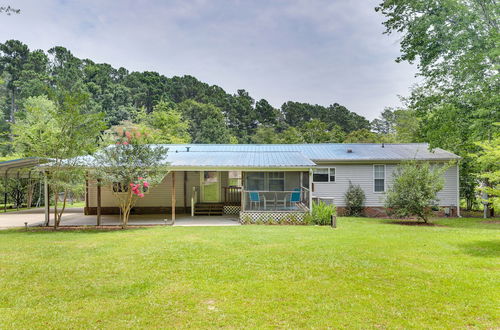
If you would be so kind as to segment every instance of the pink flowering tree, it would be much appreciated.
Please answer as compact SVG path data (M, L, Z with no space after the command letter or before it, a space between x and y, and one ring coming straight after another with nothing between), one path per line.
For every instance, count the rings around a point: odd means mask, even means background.
M138 127L117 127L109 134L113 142L108 146L104 148L96 154L94 158L95 162L96 176L101 180L101 184L112 188L114 196L118 199L121 212L121 219L123 229L127 227L131 210L140 198L146 198L148 191L155 185L161 182L168 172L168 163L166 159L168 149L159 145L152 145L146 144L148 141L148 135L137 128Z

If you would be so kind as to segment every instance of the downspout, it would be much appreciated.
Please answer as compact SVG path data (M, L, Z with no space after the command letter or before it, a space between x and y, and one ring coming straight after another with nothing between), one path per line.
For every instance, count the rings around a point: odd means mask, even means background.
M309 213L312 214L312 209L313 205L312 200L313 200L312 191L313 171L311 167L309 170L309 183Z

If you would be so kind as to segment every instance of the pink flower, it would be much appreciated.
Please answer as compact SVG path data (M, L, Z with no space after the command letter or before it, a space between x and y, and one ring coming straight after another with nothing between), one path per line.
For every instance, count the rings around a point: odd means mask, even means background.
M145 197L144 196L144 195L145 194L141 193L137 195L141 198Z
M138 130L135 135L136 135L136 138L140 138L141 136L141 134Z
M143 180L143 177L138 177L138 180Z
M124 140L123 145L128 145L128 143L129 142L125 141Z
M120 145L120 142L116 142L116 145Z
M131 133L128 131L127 132L126 130L125 135L129 140L131 137Z
M134 183L130 183L130 188L131 186L133 190L135 186L135 184Z
M149 183L146 181L144 181L143 184L143 186L147 188L148 186L149 188Z

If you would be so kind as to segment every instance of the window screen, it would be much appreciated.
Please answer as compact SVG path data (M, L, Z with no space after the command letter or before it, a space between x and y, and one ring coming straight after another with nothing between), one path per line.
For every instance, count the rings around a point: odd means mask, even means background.
M285 180L284 176L284 172L270 172L269 174L268 172L269 187L269 191L284 191L284 180Z
M255 191L262 191L266 190L265 187L265 173L249 172L251 173L247 173L246 178L246 186L248 190Z

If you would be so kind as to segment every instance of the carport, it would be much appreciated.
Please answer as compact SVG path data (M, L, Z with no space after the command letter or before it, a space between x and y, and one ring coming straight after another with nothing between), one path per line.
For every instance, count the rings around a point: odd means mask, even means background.
M37 157L29 157L27 158L23 158L4 161L0 162L0 177L3 181L4 188L3 195L4 199L3 204L3 211L7 213L8 192L8 179L11 178L16 179L31 178L35 175L38 175L39 179L42 179L41 172L34 170L37 166L45 162L45 160ZM50 206L49 205L49 189L46 175L43 175L43 190L45 214L45 223L48 223L49 219Z

